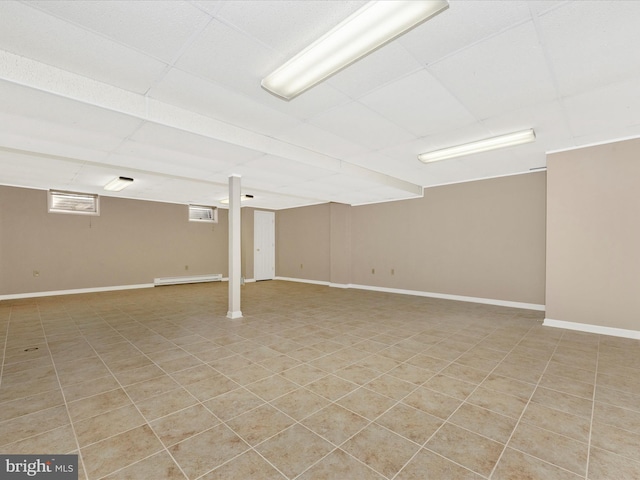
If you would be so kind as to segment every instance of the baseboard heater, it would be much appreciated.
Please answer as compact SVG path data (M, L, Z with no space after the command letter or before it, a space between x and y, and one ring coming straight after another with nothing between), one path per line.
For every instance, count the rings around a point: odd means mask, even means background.
M205 275L185 276L168 277L154 278L154 286L171 285L208 282L221 281L222 279L222 274L209 274Z

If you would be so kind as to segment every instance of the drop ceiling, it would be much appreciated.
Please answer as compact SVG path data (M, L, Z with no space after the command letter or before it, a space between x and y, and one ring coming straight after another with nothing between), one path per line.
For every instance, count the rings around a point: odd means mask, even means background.
M157 201L217 205L227 196L228 175L242 175L242 192L253 194L252 207L281 209L326 202L340 202L354 205L419 197L425 187L528 172L546 164L546 153L640 135L640 1L489 1L451 0L449 9L288 103L260 88L261 79L363 5L363 1L1 1L0 6L0 184L43 189L51 188L103 194L102 186L117 175L136 178L131 188L108 195ZM425 165L416 160L417 153L534 127L538 140L532 144Z

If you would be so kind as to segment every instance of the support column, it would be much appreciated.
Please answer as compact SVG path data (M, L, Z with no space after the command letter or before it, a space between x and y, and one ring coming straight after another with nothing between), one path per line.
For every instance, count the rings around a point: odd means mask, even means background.
M242 317L241 306L241 232L241 176L232 174L229 178L229 212L228 216L229 220L229 306L227 318L236 319Z

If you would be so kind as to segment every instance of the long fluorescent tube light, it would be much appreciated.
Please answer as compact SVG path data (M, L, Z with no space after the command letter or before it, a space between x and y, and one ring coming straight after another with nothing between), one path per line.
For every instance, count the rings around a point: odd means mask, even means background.
M368 3L262 80L262 87L282 99L290 100L334 74L449 7L448 0L399 1L373 1Z
M533 129L526 130L494 137L456 146L419 154L418 158L421 162L428 163L487 151L527 143L533 142L536 137Z
M114 179L108 183L104 186L104 190L111 191L120 191L133 183L133 178L125 177L121 176Z
M254 196L250 194L242 194L240 198L241 202L255 198L254 197ZM225 198L225 199L220 200L220 203L224 204L228 204L229 202L229 198Z

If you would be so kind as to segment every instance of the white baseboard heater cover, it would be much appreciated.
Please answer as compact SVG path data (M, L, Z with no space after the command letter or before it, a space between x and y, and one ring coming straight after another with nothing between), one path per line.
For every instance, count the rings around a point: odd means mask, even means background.
M154 278L154 286L171 285L209 282L218 281L222 281L222 274L209 274L205 275L185 276L168 277Z

